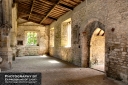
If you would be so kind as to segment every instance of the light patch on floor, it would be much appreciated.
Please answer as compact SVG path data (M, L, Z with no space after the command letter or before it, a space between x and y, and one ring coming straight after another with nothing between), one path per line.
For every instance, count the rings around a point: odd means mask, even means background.
M40 55L40 57L45 58L49 56L46 55Z
M54 63L59 63L59 62L55 60L51 60L47 62Z
M100 72L92 69L86 68L82 68L71 64L52 57L47 56L47 57L33 56L27 56L23 57L16 57L16 59L17 60L13 61L12 69L7 71L1 71L4 72L40 72L42 75L42 85L127 85L119 81L117 81L107 78L103 72ZM55 64L48 62L49 61L57 61L60 63Z

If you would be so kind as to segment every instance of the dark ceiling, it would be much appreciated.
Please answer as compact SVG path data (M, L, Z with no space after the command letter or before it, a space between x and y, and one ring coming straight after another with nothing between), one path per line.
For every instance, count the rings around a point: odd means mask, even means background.
M83 1L85 0L15 0L16 3L18 3L18 18L20 18L24 19L28 21L30 21L43 25L48 25L52 23L52 22L56 20L61 16L65 14L67 12L74 9L74 7L75 7Z

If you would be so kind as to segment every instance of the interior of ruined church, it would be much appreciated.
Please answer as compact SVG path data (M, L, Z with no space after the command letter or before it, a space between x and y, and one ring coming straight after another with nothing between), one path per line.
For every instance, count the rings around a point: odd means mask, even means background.
M128 85L128 23L128 0L0 0L0 73L13 72L40 72L42 76L42 85Z

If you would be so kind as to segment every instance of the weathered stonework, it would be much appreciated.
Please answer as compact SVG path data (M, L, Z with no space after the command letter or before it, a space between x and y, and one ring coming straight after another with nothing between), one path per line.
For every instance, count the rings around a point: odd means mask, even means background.
M61 59L66 61L71 62L73 61L73 57L71 57L71 52L72 54L71 49L71 47L67 47L61 46L61 26L63 22L64 21L70 18L71 16L71 12L68 13L63 17L59 19L57 19L59 20L55 22L50 25L50 28L53 28L54 26L54 47L50 46L50 43L49 46L49 52L51 56L54 56Z
M69 61L76 65L85 67L89 67L89 66L90 42L91 37L95 29L98 27L104 30L105 32L105 71L107 76L120 80L124 81L124 82L128 83L128 38L127 39L128 33L128 29L127 31L128 23L127 25L128 21L128 8L127 10L128 5L128 1L126 0L86 0L83 2L72 11L68 12L68 13L61 17L55 22L50 25L50 29L52 27L54 27L55 31L55 37L54 41L55 43L55 47L50 47L50 53L53 56L60 58L66 61L68 61L67 59L64 59L67 53L68 52L62 49L67 49L65 48L60 46L61 42L60 43L61 39L61 23L65 20L69 18L73 19L72 20L72 45L70 49L69 47L71 55L66 57L72 60ZM74 44L74 41L76 41L76 38L74 38L75 34L73 34L73 30L76 26L79 27L79 31L80 37L79 42L75 42Z
M7 70L12 68L12 49L8 47L4 47L0 49L0 55L2 59L1 63L0 61L0 66L1 70Z
M18 40L23 41L23 45L17 45L18 56L33 55L41 55L49 53L48 52L48 37L47 33L48 35L47 30L48 30L47 27L44 27L40 25L30 22L26 23L25 23L18 25L17 32L17 42ZM26 43L26 33L25 35L26 31L33 31L37 32L39 36L37 37L39 45L35 46L27 46ZM23 20L19 21L22 22L22 21Z
M1 8L0 17L1 20L0 25L0 47L1 47L0 51L0 55L1 59L0 66L1 70L6 70L11 69L12 61L12 50L10 46L10 36L9 38L10 34L10 30L12 27L12 18L11 20L12 16L11 18L12 14L11 9L12 1L10 0L1 0L0 3L0 10Z
M0 68L4 69L9 69L11 68L12 58L12 54L17 52L18 56L30 55L41 55L47 53L48 53L53 56L72 63L79 66L86 67L90 67L90 45L92 36L94 32L97 28L99 28L105 31L105 72L108 77L111 77L115 79L120 80L128 84L128 32L128 28L127 30L128 24L128 1L126 0L86 0L79 5L71 11L62 16L56 21L51 24L50 27L46 26L46 27L35 24L31 22L22 21L18 21L18 26L17 28L16 13L16 6L11 10L11 5L12 7L11 1L13 0L1 0L0 3L0 17L1 21L0 22L3 26L0 27L5 31L0 30L0 47L1 45L0 54L0 58L1 56L2 60L0 63ZM61 24L66 20L68 19L71 18L72 30L71 47L65 47L61 45L62 41L61 32ZM38 39L39 42L37 46L27 46L26 43L26 34L25 36L26 31L35 31L39 34ZM54 45L51 46L48 40L50 39L48 34L50 34L50 28L54 28ZM18 40L23 41L23 45L17 43ZM13 15L11 15L11 11L13 12ZM7 29L9 28L13 28L11 30ZM15 18L12 21L11 18ZM10 37L11 39L11 44L10 41ZM10 26L12 23L12 27ZM12 49L10 47L11 45Z
M17 3L13 4L12 11L12 29L10 31L10 45L12 49L12 53L13 59L14 61L16 57L17 47L17 4L15 4Z
M2 1L0 1L0 24L2 24Z

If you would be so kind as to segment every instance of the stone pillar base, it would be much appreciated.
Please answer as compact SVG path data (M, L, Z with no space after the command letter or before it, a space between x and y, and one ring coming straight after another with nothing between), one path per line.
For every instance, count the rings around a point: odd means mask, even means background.
M0 67L3 72L3 70L7 70L11 69L12 65L12 49L9 47L4 47L0 49L0 56L2 59L2 61L0 63Z

